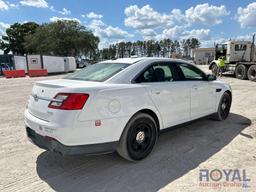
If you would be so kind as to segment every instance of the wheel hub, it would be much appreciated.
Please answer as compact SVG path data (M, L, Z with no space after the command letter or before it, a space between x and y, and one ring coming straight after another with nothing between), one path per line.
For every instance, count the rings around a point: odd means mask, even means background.
M145 133L143 131L139 131L136 136L136 142L140 144L141 143L145 140Z
M224 111L226 108L226 103L222 103L222 104L221 106Z

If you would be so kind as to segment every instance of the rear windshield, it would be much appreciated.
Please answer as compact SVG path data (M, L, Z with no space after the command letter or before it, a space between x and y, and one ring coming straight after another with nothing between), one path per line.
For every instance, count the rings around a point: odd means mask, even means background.
M94 64L84 68L84 69L77 71L75 73L68 75L65 79L81 80L88 81L96 81L101 82L105 81L124 69L125 68L128 66L129 66L129 64L117 63L97 63L99 64Z

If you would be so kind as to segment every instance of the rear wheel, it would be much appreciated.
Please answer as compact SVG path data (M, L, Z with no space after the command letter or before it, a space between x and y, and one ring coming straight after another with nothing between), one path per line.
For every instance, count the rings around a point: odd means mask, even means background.
M132 161L136 161L141 160L145 158L149 155L153 148L157 140L158 135L157 132L157 126L155 121L150 115L142 113L139 113L133 117L128 123L121 137L121 139L118 146L117 151L119 155L128 160Z
M236 78L243 80L247 78L247 67L245 65L241 64L237 66L235 72Z
M226 91L222 96L220 101L219 104L217 113L214 115L214 119L221 121L226 119L228 116L230 111L231 103L231 98L230 93L229 95Z
M256 81L256 65L251 65L248 70L247 75L249 80L254 81Z

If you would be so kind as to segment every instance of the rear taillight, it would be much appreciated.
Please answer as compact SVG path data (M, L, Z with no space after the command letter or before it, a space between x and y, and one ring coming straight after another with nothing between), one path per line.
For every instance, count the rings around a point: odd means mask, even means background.
M77 93L59 93L54 97L54 101L53 99L48 106L50 108L65 110L78 110L82 109L84 105L89 97L89 94Z

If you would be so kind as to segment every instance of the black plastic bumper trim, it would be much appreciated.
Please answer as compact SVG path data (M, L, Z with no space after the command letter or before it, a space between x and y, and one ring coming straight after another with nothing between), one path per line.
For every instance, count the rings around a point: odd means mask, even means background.
M114 152L116 150L118 143L118 141L114 142L110 142L97 144L81 145L75 146L68 146L64 145L58 141L53 139L49 137L42 136L36 133L35 131L28 127L26 127L26 129L27 135L32 142L39 147L50 151L59 153L63 155L71 155L86 154L90 155L91 154L101 154Z

